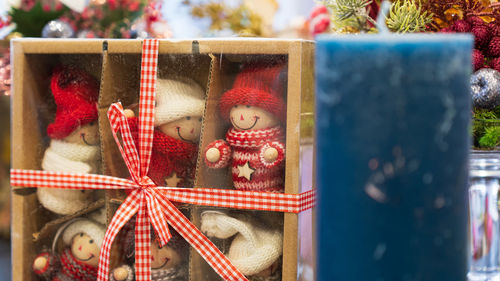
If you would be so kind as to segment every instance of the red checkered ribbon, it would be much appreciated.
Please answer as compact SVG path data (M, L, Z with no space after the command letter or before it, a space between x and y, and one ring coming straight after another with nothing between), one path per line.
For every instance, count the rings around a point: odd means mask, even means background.
M143 45L141 72L141 88L139 122L139 152L135 146L125 114L120 103L111 104L108 115L114 137L131 175L131 180L101 175L11 169L11 186L75 189L129 189L133 190L120 206L111 221L106 232L100 254L98 280L109 280L109 263L111 246L116 236L127 221L137 214L135 233L136 267L136 280L150 280L151 273L150 242L150 226L154 228L162 245L166 244L171 237L167 224L171 225L210 265L224 280L248 280L231 263L170 201L210 206L297 213L315 206L315 189L301 194L292 194L199 188L193 189L162 187L157 187L147 175L151 154L153 134L156 74L159 40L144 40ZM122 143L116 136L121 133Z

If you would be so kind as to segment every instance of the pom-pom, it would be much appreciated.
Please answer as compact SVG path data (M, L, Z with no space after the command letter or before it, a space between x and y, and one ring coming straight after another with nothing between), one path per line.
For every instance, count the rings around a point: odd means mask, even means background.
M493 57L497 57L500 56L500 36L495 36L497 37L492 38L488 46L488 54Z
M475 49L473 50L472 59L473 65L474 71L475 71L483 67L484 65L484 56L480 50Z
M490 31L486 25L478 25L473 27L471 31L475 37L475 47L481 49L484 47L487 47L491 37L491 35Z
M466 33L471 31L472 27L472 25L468 22L464 20L458 20L452 25L452 29L457 32L462 33Z

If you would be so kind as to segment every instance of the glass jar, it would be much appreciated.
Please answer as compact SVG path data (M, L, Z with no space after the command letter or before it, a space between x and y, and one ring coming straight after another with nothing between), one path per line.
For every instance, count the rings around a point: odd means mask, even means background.
M474 281L489 281L500 280L500 232L498 200L498 194L500 186L500 153L488 153L474 152L471 154L470 173L469 204L470 208L469 212L470 226L470 247L471 251L470 262L470 270L468 276L469 280Z

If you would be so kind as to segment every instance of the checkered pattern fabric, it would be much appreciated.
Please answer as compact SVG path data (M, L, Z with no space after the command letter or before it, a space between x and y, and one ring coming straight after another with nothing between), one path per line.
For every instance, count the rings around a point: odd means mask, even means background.
M167 222L196 249L224 280L247 280L215 246L212 242L197 229L170 201L221 207L297 213L315 206L315 190L299 194L284 194L265 192L209 189L188 189L165 187L157 187L147 175L152 145L156 72L159 40L145 40L143 44L143 56L141 73L140 120L140 143L138 151L133 140L128 123L120 103L113 104L108 111L108 115L116 142L130 172L132 180L99 175L11 169L11 185L21 187L41 187L71 189L134 189L129 195L116 212L109 225L105 235L100 255L98 280L109 280L109 263L111 246L115 238L127 221L137 214L135 234L136 270L136 281L151 280L150 228L151 224L158 235L161 244L166 244L172 236L168 230ZM117 134L121 133L121 142Z

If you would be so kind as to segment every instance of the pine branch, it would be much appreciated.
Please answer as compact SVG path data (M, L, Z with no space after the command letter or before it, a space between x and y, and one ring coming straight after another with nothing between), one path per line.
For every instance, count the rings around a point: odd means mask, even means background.
M341 29L345 27L349 27L357 29L359 31L368 31L369 29L368 22L374 21L369 16L367 11L367 7L371 4L372 0L326 0L323 4L327 7L332 11L332 22L336 27L337 29Z
M400 1L397 1L393 3L388 17L386 22L389 29L394 32L403 33L407 33L420 32L425 31L427 25L432 22L433 15L425 10L423 13L421 7L411 0L404 0Z

